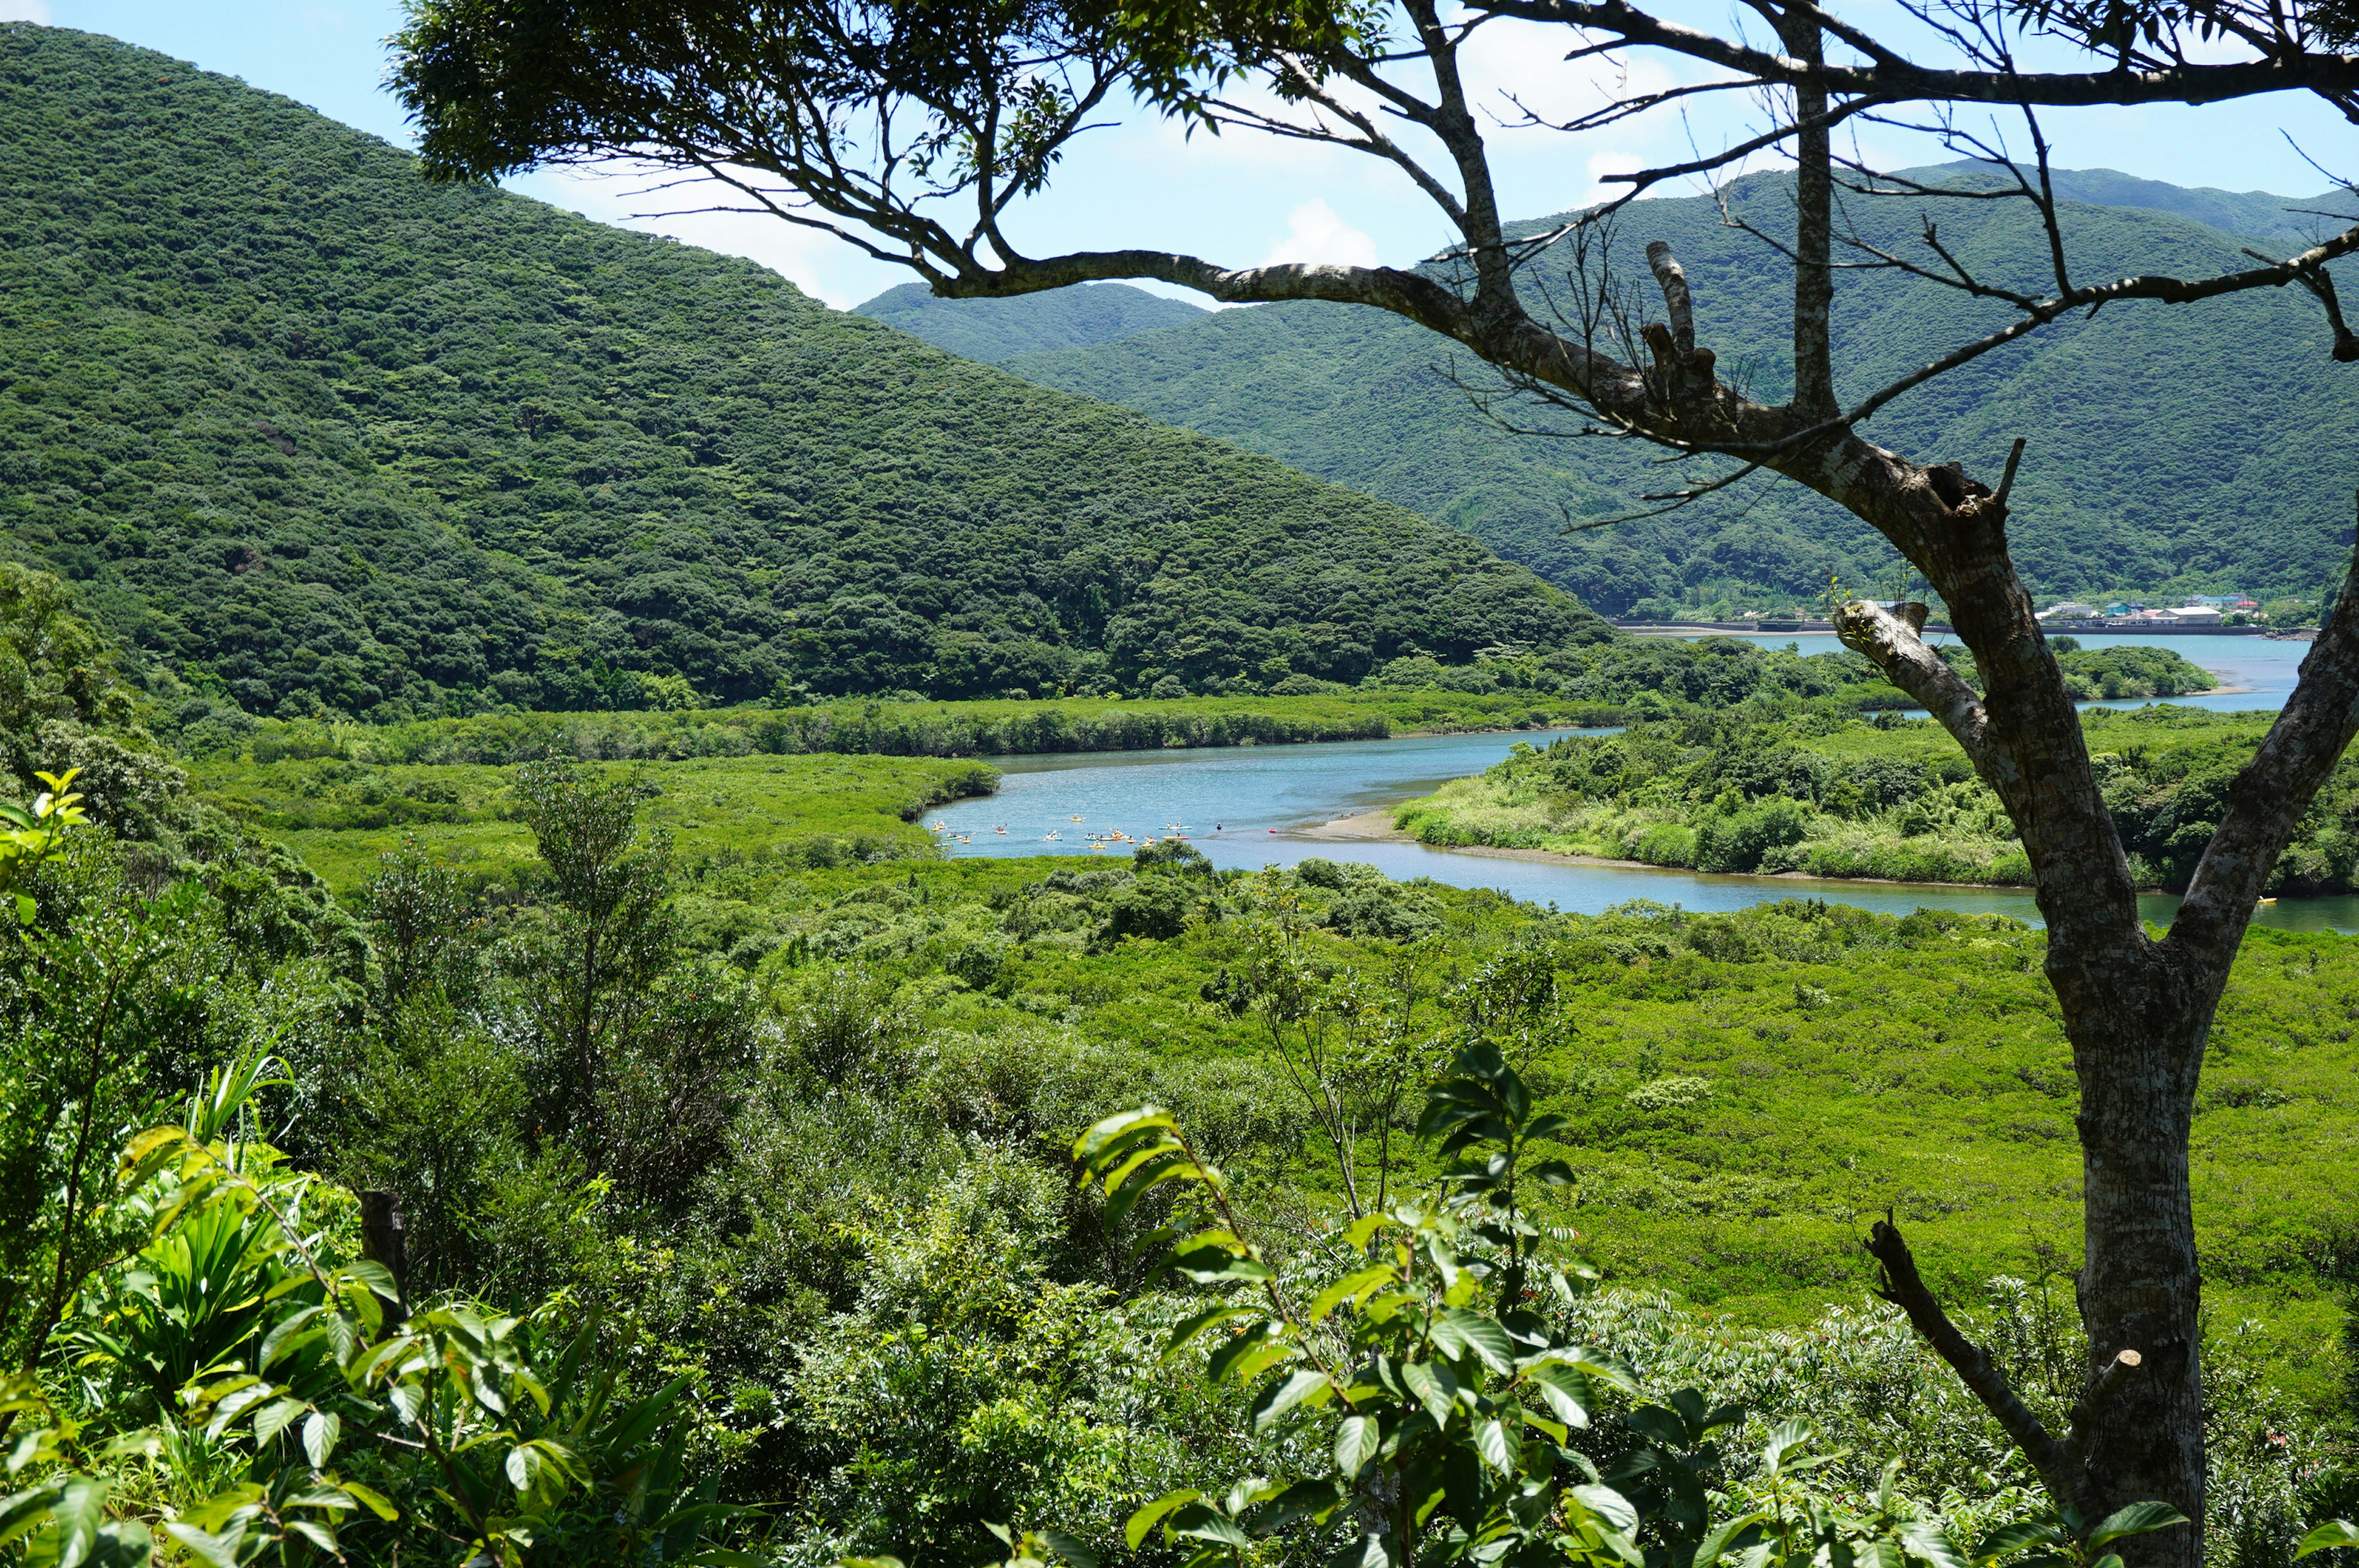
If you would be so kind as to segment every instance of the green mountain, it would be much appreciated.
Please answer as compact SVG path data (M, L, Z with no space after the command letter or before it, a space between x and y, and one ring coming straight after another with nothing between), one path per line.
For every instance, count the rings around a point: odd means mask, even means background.
M429 186L408 155L279 98L105 38L16 23L0 27L0 519L9 551L71 579L82 603L147 660L254 713L339 712L383 720L500 704L560 708L755 698L794 682L821 692L973 695L1055 687L1235 689L1299 675L1347 678L1410 650L1462 659L1490 643L1556 645L1604 633L1594 615L1464 535L1230 447L981 367L863 318L825 310L758 265L594 224L492 189Z
M1865 526L1816 497L1763 477L1664 517L1583 528L1648 508L1635 499L1701 476L1701 464L1665 469L1640 445L1582 436L1577 416L1501 399L1495 375L1431 333L1363 308L1295 302L1231 311L1082 349L1043 349L1000 361L1037 382L1130 406L1173 425L1217 436L1463 529L1609 613L1669 614L1791 604L1822 591L1831 573L1875 586L1893 578L1897 558ZM2350 450L2359 424L2359 373L2331 362L2315 304L2294 289L2181 307L2134 303L2060 325L1910 394L1875 416L1868 433L1898 449L1994 469L2017 434L2030 438L2015 527L2019 560L2037 590L2051 594L2209 585L2267 592L2311 590L2338 572L2352 538ZM2227 222L2283 251L2322 224L2300 211L2330 201L2190 190L2101 170L2062 176L2073 210L2069 258L2081 276L2164 269L2198 276L2250 265ZM1643 318L1646 241L1671 241L1698 288L1700 333L1760 394L1782 395L1789 274L1771 248L1725 223L1708 200L1656 200L1625 211L1608 250L1612 290ZM1839 287L1839 365L1847 393L1860 395L2006 319L2004 311L1893 271L1847 270ZM1919 222L1930 209L1946 244L1986 279L2038 289L2048 275L2044 236L2020 203L1853 198L1852 221L1879 248L1923 256ZM1738 180L1730 193L1737 211L1773 231L1791 205L1782 176ZM1568 302L1576 297L1568 259L1534 261L1530 291ZM1957 178L1972 165L1922 172Z
M1188 324L1207 314L1206 308L1121 284L1099 284L1001 300L948 299L935 297L922 282L896 287L857 307L857 313L916 335L951 352L986 363L997 363L1018 353L1095 347L1147 330Z

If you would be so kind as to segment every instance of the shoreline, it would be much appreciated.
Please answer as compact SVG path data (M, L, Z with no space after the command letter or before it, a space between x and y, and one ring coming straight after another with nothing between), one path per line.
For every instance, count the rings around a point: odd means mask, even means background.
M2031 892L2029 884L1820 876L1802 871L1760 872L1711 872L1690 867L1669 866L1551 849L1484 845L1431 845L1391 826L1394 817L1403 803L1365 810L1285 834L1288 838L1334 843L1415 843L1438 851L1539 863L1723 877L1755 881L1786 881L1833 885L1944 888L1990 892Z

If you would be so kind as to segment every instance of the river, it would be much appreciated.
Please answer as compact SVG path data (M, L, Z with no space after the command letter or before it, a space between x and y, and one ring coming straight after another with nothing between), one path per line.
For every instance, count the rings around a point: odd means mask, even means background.
M996 795L952 804L927 815L953 856L1072 855L1116 865L1126 862L1130 844L1093 850L1090 835L1125 834L1134 841L1180 832L1220 866L1253 869L1317 857L1372 863L1397 880L1425 876L1450 885L1494 888L1519 899L1589 914L1638 898L1703 911L1728 911L1788 898L1820 898L1896 914L1930 907L2039 920L2027 891L1701 873L1529 860L1398 842L1323 839L1307 836L1321 824L1429 793L1444 781L1481 771L1502 759L1517 740L1545 745L1562 731L1441 736L1322 744L993 758L1005 778ZM2244 691L2178 701L2229 710L2281 708L2309 643L2229 637L2171 637L2169 645ZM2256 923L2292 929L2359 932L2359 896L2281 901L2263 907ZM2168 922L2179 900L2150 894L2140 901L2148 920ZM1751 639L1819 653L1833 639L1788 636ZM2091 635L2088 647L2140 639Z

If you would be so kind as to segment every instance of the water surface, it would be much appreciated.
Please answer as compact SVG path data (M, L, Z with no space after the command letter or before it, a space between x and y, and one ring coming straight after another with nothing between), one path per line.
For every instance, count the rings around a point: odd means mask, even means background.
M2027 891L1756 876L1541 861L1397 842L1322 840L1303 836L1316 826L1430 793L1442 782L1480 772L1504 758L1517 741L1543 746L1560 735L1604 731L1563 730L1424 737L1374 741L993 758L1004 779L996 795L952 804L928 815L952 856L1071 855L1123 865L1137 841L1181 834L1220 866L1251 870L1318 857L1370 863L1399 881L1423 876L1454 886L1493 888L1519 899L1587 914L1636 899L1718 913L1789 898L1814 898L1902 914L1922 907L2039 920ZM2157 640L2245 690L2227 696L2169 699L2182 705L2230 710L2281 708L2310 644L2253 637L2087 635L2084 646ZM2359 895L2283 901L2262 908L2256 924L2290 929L2359 932ZM1750 634L1748 640L1819 654L1840 646L1832 635ZM2160 893L2140 899L2148 920L2169 922L2180 901Z

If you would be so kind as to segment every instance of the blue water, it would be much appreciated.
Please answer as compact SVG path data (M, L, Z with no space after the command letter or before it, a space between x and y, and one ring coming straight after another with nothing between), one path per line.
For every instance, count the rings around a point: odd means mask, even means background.
M1814 898L1903 914L1922 906L2039 921L2028 892L1776 877L1712 875L1676 870L1583 865L1382 841L1319 839L1303 836L1321 824L1427 794L1447 780L1480 772L1504 758L1517 741L1543 746L1559 735L1598 731L1556 730L1318 744L994 758L1004 782L995 795L946 806L924 817L953 857L1071 855L1121 866L1138 841L1177 833L1221 866L1251 870L1318 857L1372 864L1396 879L1427 877L1451 885L1495 889L1518 899L1590 914L1636 898L1719 913L1790 898ZM2240 696L2176 699L2184 704L2225 709L2280 708L2310 644L2250 638L2170 637L2169 645L2247 692ZM2263 908L2256 923L2291 929L2359 931L2359 896L2284 901ZM1751 638L1817 653L1835 645L1832 636ZM2152 894L2140 902L2148 920L2169 922L2178 899ZM2139 640L2092 635L2085 646ZM1091 837L1128 835L1093 849Z

